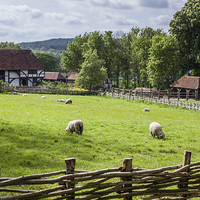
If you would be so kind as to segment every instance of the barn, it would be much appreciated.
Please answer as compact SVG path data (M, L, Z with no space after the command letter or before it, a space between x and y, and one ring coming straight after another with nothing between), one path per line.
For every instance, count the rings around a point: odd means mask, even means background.
M66 78L61 74L58 72L45 72L45 76L43 80L45 81L56 82L61 82L59 81L63 82L66 82Z
M68 72L66 75L66 80L68 85L74 85L75 83L75 81L78 77L78 73L74 72Z
M186 95L190 97L194 97L196 99L200 99L200 77L196 76L183 76L172 84L170 85L171 91L175 92L179 92Z
M45 68L41 63L31 51L31 50L8 49L0 49L0 79L4 81L5 82L9 83L14 86L34 86L44 78L45 74Z

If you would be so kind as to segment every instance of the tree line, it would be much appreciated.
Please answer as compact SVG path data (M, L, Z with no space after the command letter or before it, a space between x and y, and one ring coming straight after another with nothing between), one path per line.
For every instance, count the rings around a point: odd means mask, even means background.
M76 36L72 43L68 43L67 50L63 52L63 56L61 58L61 66L67 70L80 72L86 64L86 59L89 55L96 54L96 59L101 59L102 67L106 69L107 77L112 80L114 86L119 87L119 79L122 79L122 87L126 88L145 87L154 87L158 89L167 89L175 81L185 74L190 75L200 75L200 69L199 65L200 59L199 55L200 45L199 29L200 25L200 5L199 0L189 0L180 11L176 12L170 23L170 28L169 33L165 33L160 29L154 30L150 27L143 28L133 27L129 33L124 34L119 38L114 37L112 31L106 31L104 34L97 31L90 33L86 33L83 35ZM89 72L82 77L82 79L88 79L90 73ZM96 77L100 76L96 73L92 75ZM87 66L89 64L87 60Z

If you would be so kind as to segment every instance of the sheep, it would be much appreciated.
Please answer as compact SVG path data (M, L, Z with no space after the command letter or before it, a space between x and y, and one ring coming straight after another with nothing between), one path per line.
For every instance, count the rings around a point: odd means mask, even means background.
M144 108L143 111L145 112L149 112L151 111L147 108Z
M154 138L156 135L158 139L166 138L165 137L165 135L163 131L162 132L162 128L160 124L156 122L152 122L149 127L150 132L152 137Z
M62 99L60 100L58 99L57 101L61 102L65 102L66 101Z
M71 133L75 132L79 135L82 135L83 129L83 122L80 120L73 120L75 121L70 121L68 124L67 128L64 130L68 131L73 132Z
M27 94L23 94L23 96L27 96Z
M12 92L13 95L18 95L18 93L16 92Z
M72 100L71 99L67 99L65 102L65 104L72 104Z
M40 97L43 98L47 98L44 96Z

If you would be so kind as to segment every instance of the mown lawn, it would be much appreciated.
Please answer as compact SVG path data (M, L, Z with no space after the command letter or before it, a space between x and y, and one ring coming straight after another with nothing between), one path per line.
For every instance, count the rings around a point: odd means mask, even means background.
M152 168L181 164L183 160L184 149L192 151L192 162L200 161L200 149L199 145L200 137L200 112L159 104L150 103L141 101L128 101L124 99L118 99L94 96L45 95L47 99L41 99L42 94L29 94L25 98L22 93L17 95L7 94L0 94L0 157L1 177L15 177L25 175L56 171L65 169L65 164L64 159L73 157L76 158L76 169L85 170L97 170L122 166L123 158L133 158L133 167ZM81 119L84 124L84 130L82 136L65 132L68 122L77 119ZM154 121L160 123L166 136L166 139L160 140L151 137L149 130L149 124ZM70 98L74 101L72 105L56 101L58 99L67 99ZM149 108L151 112L142 112L145 107Z

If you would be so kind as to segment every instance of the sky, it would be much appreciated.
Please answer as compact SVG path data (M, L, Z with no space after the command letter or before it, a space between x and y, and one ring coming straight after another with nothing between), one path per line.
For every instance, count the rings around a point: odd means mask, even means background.
M136 27L143 28L150 27L154 29L163 29L163 31L168 32L169 28L169 22L173 19L173 15L183 7L188 0L0 0L0 42L12 42L16 43L27 42L42 41L55 38L73 38L79 35L96 31L104 32L105 31L113 31L113 34L117 36L117 33L127 33L131 31L131 28Z

